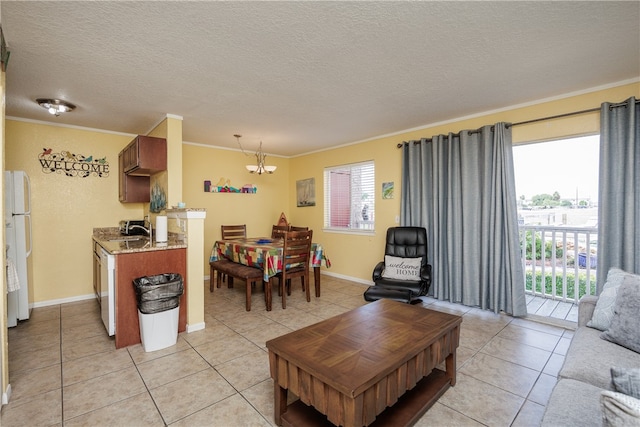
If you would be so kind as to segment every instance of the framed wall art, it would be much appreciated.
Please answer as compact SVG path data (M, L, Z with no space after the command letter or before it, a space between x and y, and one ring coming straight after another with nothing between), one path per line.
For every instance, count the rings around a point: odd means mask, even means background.
M307 178L309 179L300 180L296 181L296 191L297 207L302 207L315 206L315 178Z
M383 182L382 185L382 199L393 199L394 193L394 182Z

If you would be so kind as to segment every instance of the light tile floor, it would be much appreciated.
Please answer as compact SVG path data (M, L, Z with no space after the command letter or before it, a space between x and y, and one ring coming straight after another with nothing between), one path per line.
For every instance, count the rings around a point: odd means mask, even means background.
M258 288L252 297L252 312L244 311L244 283L239 282L234 289L221 288L210 294L205 285L205 330L180 335L176 346L146 354L140 344L116 351L113 339L107 337L99 316L97 302L92 300L34 309L30 319L9 330L9 372L13 393L10 403L2 407L0 423L3 427L24 426L273 426L273 386L270 378L265 341L362 305L365 286L323 275L322 296L307 303L298 284L283 311L275 289L273 311L264 311L264 293ZM571 330L454 304L423 298L425 307L463 315L458 361L457 381L419 421L417 426L538 426L572 335Z

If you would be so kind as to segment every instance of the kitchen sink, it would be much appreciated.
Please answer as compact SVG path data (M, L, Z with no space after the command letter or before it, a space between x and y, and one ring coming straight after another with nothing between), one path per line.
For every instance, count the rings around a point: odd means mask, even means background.
M111 242L130 242L135 241L148 240L148 237L144 236L137 235L133 236L121 236L114 238L108 240Z

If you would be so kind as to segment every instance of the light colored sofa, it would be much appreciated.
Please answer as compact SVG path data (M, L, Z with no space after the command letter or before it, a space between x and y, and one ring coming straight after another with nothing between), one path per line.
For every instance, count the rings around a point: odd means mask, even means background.
M594 296L584 296L579 303L578 327L571 342L562 367L558 375L558 381L553 390L545 410L542 426L554 427L559 426L603 426L603 410L601 404L601 395L603 390L615 391L611 376L611 367L640 368L640 354L634 351L601 338L602 331L587 326L593 315L598 298ZM637 424L627 422L623 425L635 425L640 426L640 417Z

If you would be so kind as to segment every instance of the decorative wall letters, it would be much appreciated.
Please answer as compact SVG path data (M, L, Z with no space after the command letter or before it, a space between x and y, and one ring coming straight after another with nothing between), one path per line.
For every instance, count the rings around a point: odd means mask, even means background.
M109 176L109 164L105 157L98 159L94 159L92 155L86 157L80 154L75 154L68 151L62 151L58 153L54 153L51 148L44 148L42 152L38 155L38 159L42 167L42 171L47 174L56 172L71 177L80 177L84 178L93 175L97 177L105 178Z

